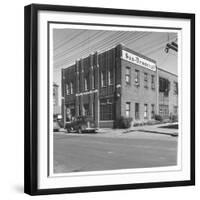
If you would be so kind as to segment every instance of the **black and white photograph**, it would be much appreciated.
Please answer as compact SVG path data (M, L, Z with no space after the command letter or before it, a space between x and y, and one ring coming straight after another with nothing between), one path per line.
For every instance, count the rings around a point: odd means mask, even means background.
M53 170L54 174L61 173L127 169L161 167L178 166L178 148L180 135L178 125L179 114L178 110L179 106L178 99L178 34L177 30L163 30L160 32L147 27L145 31L138 28L129 31L121 30L113 30L111 25L105 31L103 26L99 26L100 30L96 30L90 25L90 29L70 28L64 28L65 24L62 28L53 28L53 64L53 98L53 129L54 133L53 142Z
M194 138L194 14L139 11L133 10L121 10L105 8L73 7L49 5L29 5L25 10L25 48L25 85L26 124L25 145L25 180L27 184L25 191L29 194L48 194L130 189L194 185Z

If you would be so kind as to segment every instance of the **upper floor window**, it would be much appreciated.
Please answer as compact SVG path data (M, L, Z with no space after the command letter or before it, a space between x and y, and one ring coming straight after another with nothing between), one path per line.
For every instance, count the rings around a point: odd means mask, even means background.
M72 95L73 93L73 83L71 81L70 85L70 89Z
M112 85L113 83L113 70L109 69L108 74L108 85Z
M130 67L126 67L125 78L126 85L130 85L131 81L131 71Z
M66 94L69 95L69 84L66 84Z
M155 75L151 75L151 88L154 89L155 89Z
M94 78L95 75L93 71L91 78L92 85L92 89L96 88L95 87L95 76Z
M139 70L136 69L135 72L135 85L139 86L139 81L140 83L139 78Z
M106 85L106 80L105 71L101 71L101 87L105 87Z
M168 97L170 88L170 81L167 79L160 77L159 78L159 92L165 93L163 94L165 95L163 96Z
M144 119L147 119L148 117L148 105L146 104L144 104Z
M144 87L147 88L148 88L148 75L145 71L144 76Z
M177 96L178 92L178 83L176 82L174 82L174 94L176 94Z
M84 81L84 90L87 91L88 89L88 85L87 78L85 78Z

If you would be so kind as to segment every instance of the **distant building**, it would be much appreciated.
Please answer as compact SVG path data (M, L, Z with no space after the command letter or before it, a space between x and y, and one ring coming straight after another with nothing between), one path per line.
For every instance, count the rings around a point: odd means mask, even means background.
M167 118L173 115L178 116L178 82L177 75L175 75L162 69L158 68L159 84L159 101L158 99L159 105L159 110L158 114L162 116L163 118Z
M87 115L92 117L100 127L113 127L114 122L122 116L127 117L132 117L134 122L151 120L158 114L165 118L168 118L172 115L178 115L178 89L177 76L173 74L158 68L155 60L152 59L138 53L122 45L117 45L116 47L101 53L96 52L85 58L77 60L75 64L62 70L62 113L64 122L72 116Z
M61 107L59 105L58 96L59 86L55 83L53 83L53 109L54 115L61 114Z

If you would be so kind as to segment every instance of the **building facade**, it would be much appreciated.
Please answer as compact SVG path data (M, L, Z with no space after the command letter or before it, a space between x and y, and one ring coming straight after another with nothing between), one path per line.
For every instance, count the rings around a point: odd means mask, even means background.
M160 115L164 118L168 118L172 116L177 116L178 118L178 80L177 76L173 74L162 69L158 68L159 84L159 98L158 103L159 101L158 110L159 111L158 114Z
M152 59L138 53L120 44L113 48L101 53L96 52L85 58L77 60L75 64L64 69L62 69L62 107L63 123L75 116L84 115L92 117L99 127L113 127L115 121L121 117L131 117L134 122L150 120L154 118L155 114L159 114L166 118L171 116L169 114L178 114L178 92L176 95L172 86L172 85L178 89L177 76L158 68L156 62ZM160 86L162 83L162 89Z

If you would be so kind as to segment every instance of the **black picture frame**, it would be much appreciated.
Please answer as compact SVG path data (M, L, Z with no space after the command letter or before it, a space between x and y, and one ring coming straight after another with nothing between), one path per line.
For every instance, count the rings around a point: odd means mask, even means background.
M25 77L24 81L25 85L24 89L25 93L24 106L25 112L24 125L25 123L24 132L25 143L24 148L25 149L24 156L24 192L31 195L57 194L64 193L89 192L101 191L120 190L130 189L151 188L169 187L178 186L195 185L195 14L183 13L150 11L138 10L128 10L104 8L86 7L65 6L57 5L52 5L32 4L25 7L24 14L24 30L25 40L24 53ZM89 13L108 14L112 14L143 17L160 17L168 19L172 18L181 19L186 19L190 20L190 50L191 56L190 61L191 81L190 85L191 93L191 115L190 124L191 128L190 133L191 140L190 145L190 180L186 180L167 182L159 182L124 184L114 185L88 186L68 188L38 189L38 87L39 89L38 80L38 34L37 36L38 28L38 11L71 12Z

